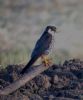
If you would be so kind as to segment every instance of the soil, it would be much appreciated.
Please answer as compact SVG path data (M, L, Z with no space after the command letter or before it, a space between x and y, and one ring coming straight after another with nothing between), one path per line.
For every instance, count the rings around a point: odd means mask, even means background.
M54 65L46 71L39 75L35 78L29 82L24 85L24 86L17 90L13 93L7 96L0 96L0 100L83 100L83 61L82 61L79 59L72 59L68 61L65 61L61 66L61 64L56 66L58 67L54 67L57 65ZM5 69L0 69L0 89L1 89L12 83L20 77L20 72L24 66L25 65L10 65Z

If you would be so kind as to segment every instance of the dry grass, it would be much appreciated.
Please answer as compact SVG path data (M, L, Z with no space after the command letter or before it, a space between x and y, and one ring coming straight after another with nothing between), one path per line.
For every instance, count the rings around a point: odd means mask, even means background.
M1 52L0 55L0 65L3 65L5 67L9 64L25 64L28 60L29 57L27 56L29 56L28 53L29 55L28 51L22 50L24 51L20 50L22 51L18 50L15 50L17 51L13 51Z

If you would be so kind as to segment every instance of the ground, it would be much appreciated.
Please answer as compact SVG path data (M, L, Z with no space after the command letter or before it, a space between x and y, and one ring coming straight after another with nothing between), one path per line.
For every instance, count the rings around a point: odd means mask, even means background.
M83 100L83 61L82 61L79 59L72 59L68 61L66 61L61 65L56 65L56 68L55 65L51 68L50 68L46 71L39 75L35 78L13 93L7 96L0 96L0 100ZM24 65L10 65L5 69L0 69L0 89L1 89L10 84L16 80L19 79L20 75L20 72Z

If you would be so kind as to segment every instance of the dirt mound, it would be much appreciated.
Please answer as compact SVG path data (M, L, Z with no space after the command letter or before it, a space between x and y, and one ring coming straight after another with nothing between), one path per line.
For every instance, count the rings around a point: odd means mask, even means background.
M39 75L35 78L29 82L27 83L22 87L13 93L7 96L0 96L0 100L83 100L83 61L81 61L78 59L71 59L73 60L65 61L63 65L57 65L56 68L54 64L54 66L50 68L46 71ZM1 89L15 81L15 80L19 79L21 69L25 66L21 65L10 65L5 69L3 70L2 68L0 71L0 89Z

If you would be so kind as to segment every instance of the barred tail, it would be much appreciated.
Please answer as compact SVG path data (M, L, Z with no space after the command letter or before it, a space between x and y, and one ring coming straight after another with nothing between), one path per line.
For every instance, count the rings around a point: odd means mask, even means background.
M33 63L34 65L34 63L38 58L38 56L33 56L35 57L32 57L28 64L25 66L21 72L21 74L24 74L26 70L32 66Z

